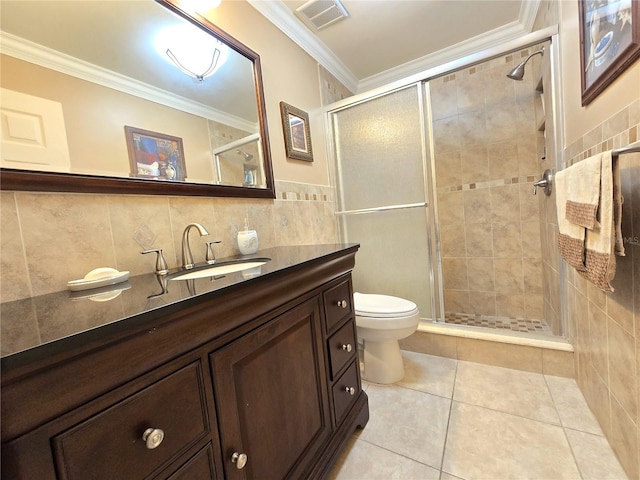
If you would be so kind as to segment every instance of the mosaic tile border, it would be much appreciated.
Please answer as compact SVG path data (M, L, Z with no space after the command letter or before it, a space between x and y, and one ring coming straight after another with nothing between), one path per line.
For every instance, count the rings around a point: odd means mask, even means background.
M437 193L443 193L459 191L477 190L513 184L521 184L534 182L536 178L534 175L522 176L509 178L492 180L481 182L441 187L437 188Z
M455 313L445 313L445 323L450 324L473 326L494 329L500 329L521 332L532 332L553 335L553 333L545 320L517 318L515 317L503 317L473 314Z
M333 188L327 186L280 181L276 181L276 200L293 201L305 201L334 202L334 197Z
M611 149L624 147L639 140L640 140L640 125L634 125L621 133L616 135L589 148L571 157L568 161L568 166L570 166L594 155Z

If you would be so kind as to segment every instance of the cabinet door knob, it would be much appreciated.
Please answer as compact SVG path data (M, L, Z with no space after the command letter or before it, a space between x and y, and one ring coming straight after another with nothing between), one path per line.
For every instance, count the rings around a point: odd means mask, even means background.
M341 346L341 350L349 352L351 352L353 347L352 346L351 344L342 344Z
M355 393L355 388L353 387L345 387L345 391L350 395L353 396Z
M236 468L240 470L244 468L247 462L248 458L246 454L242 453L234 452L232 455L231 459L232 463L236 464Z
M159 429L151 428L147 428L144 432L142 436L143 441L145 441L147 449L154 449L158 447L162 442L164 438L164 434L163 430Z
M338 300L337 302L337 306L343 308L344 310L347 306L347 301L345 300Z

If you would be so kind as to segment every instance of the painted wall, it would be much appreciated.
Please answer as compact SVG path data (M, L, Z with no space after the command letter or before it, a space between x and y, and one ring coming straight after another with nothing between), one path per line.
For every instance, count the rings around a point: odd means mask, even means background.
M261 59L268 122L274 173L277 179L321 185L329 185L329 179L325 148L325 138L320 99L320 85L317 62L246 2L242 1L223 1L220 7L209 11L206 15L212 22L259 54ZM314 159L313 163L290 160L285 157L284 138L279 107L280 100L292 105L309 113Z

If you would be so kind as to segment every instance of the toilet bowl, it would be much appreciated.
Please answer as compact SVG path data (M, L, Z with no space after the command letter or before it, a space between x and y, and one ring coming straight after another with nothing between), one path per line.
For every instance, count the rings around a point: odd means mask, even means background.
M374 383L385 384L395 383L404 377L404 369L398 341L409 336L416 331L420 318L418 308L413 302L397 297L373 294L364 294L355 292L354 297L354 303L356 318L357 335L363 346L362 350L364 367L362 374L363 379Z

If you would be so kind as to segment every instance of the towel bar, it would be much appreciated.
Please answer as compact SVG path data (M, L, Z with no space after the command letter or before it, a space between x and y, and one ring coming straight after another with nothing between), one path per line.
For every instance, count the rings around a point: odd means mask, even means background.
M627 146L612 150L612 156L618 156L624 154L640 152L640 141L627 145Z

